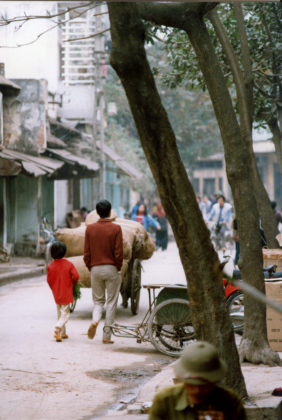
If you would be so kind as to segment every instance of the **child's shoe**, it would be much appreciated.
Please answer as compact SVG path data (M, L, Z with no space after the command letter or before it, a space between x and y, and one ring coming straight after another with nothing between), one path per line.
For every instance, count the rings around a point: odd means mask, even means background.
M68 335L66 334L61 334L61 338L63 339L67 339L68 337Z

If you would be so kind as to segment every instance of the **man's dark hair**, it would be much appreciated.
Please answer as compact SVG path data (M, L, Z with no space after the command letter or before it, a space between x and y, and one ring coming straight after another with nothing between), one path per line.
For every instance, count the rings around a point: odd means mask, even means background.
M226 200L224 195L220 195L217 197L217 201L220 197L221 198L225 201L223 202L226 202Z
M81 207L80 212L88 212L87 208L85 207Z
M271 201L271 206L274 211L277 205L276 201Z
M65 244L61 242L56 242L52 244L51 249L51 255L53 259L60 259L64 257L67 249Z
M101 218L107 218L109 215L112 207L110 202L104 199L102 200L100 200L96 205L96 210L98 214Z

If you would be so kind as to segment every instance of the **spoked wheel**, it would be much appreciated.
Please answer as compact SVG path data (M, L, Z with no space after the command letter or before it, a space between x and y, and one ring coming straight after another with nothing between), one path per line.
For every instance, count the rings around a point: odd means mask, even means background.
M242 333L244 328L244 297L243 292L239 290L229 297L227 302L230 315L231 315L231 319L234 331L238 333ZM235 315L238 314L237 316Z
M69 305L70 307L70 312L72 313L74 310L75 309L77 300L74 299L73 301L74 302Z
M131 282L131 310L133 315L137 315L138 313L140 296L141 286L141 270L142 268L141 263L139 259L135 259L133 264Z
M151 315L148 324L148 331L151 343L154 345L157 350L167 355L177 357L184 348L187 343L194 340L195 338L194 330L192 325L189 301L182 299L169 299L156 306Z

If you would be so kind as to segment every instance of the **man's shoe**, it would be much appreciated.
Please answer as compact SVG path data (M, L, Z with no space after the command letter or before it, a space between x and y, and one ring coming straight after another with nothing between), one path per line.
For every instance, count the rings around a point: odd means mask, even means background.
M114 344L114 341L110 340L103 339L103 341L102 339L103 344Z
M97 328L98 324L94 323L92 323L89 328L88 331L88 337L89 339L93 339L96 333Z
M68 335L66 334L62 334L61 337L63 339L67 339L68 337Z
M62 341L61 336L57 333L55 333L54 336L56 338L56 342L61 342Z

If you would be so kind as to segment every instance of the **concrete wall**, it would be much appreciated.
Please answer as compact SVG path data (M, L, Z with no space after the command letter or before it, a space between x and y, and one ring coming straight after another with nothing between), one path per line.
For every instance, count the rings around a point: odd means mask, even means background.
M94 111L94 86L90 85L90 86L75 85L73 86L63 87L59 90L66 92L63 98L63 107L57 107L57 116L68 119L84 119L89 121L93 121Z
M55 181L55 194L54 192L55 201L54 205L55 209L55 223L54 221L55 228L60 227L66 226L66 213L74 209L71 203L68 203L68 181L62 180L59 181Z
M46 119L48 88L46 80L22 79L13 79L21 87L21 91L18 97L5 97L3 103L4 103L3 116L4 146L10 149L14 149L25 152L35 154L39 153L45 149L47 144L46 129Z
M35 43L18 48L1 48L1 62L5 62L6 77L10 79L27 78L37 79L44 78L48 81L50 91L56 92L58 87L59 71L59 48L58 29L54 28L36 40L41 33L55 26L55 23L48 19L35 19L26 23L17 31L15 30L16 24L7 25L0 28L0 32L2 41L2 45L14 47L18 44L22 44L37 40ZM53 1L1 1L1 14L6 18L12 18L16 16L33 15L46 15L46 9L52 14L57 13L57 2Z
M36 243L37 241L38 224L37 209L38 182L37 178L31 178L24 176L19 175L16 179L16 195L17 211L16 232L15 243L21 243L27 240Z

